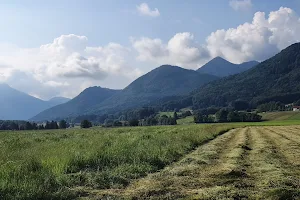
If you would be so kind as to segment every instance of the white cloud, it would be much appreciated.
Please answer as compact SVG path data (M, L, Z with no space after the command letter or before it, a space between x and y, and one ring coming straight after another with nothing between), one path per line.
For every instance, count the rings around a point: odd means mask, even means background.
M205 48L198 45L194 40L193 34L186 32L182 33L178 33L169 40L167 44L165 44L159 39L142 38L138 39L132 39L132 44L134 48L139 54L137 59L141 61L150 61L159 64L170 64L177 65L188 68L196 68L202 59L207 59L208 54Z
M88 37L71 34L69 35L63 35L53 40L53 42L48 44L42 45L38 48L32 48L28 49L11 46L7 48L7 45L0 45L0 48L4 53L0 55L0 65L1 69L0 76L0 81L6 82L13 87L23 91L45 99L55 96L63 95L68 97L72 97L80 92L83 85L92 86L97 85L116 88L122 88L136 77L142 73L139 70L132 67L128 60L130 56L130 49L126 48L119 44L111 43L105 46L97 47L93 47L87 46ZM107 84L107 78L118 77L114 83ZM6 49L10 51L3 51Z
M292 44L300 41L300 20L298 15L294 11L289 8L281 7L278 11L274 11L270 13L268 18L265 17L265 13L261 12L255 13L252 23L246 23L241 25L236 28L232 28L227 30L218 30L212 33L207 39L207 43L206 45L212 57L221 56L233 62L241 62L251 60L257 60L261 61L273 55L284 48Z
M252 4L251 0L231 0L229 3L229 4L234 10L239 11L239 10L243 11L248 10L252 8Z
M14 45L6 44L0 44L0 82L5 82L19 90L47 99L54 96L60 96L73 97L87 87L97 85L112 88L122 88L144 73L162 64L171 64L180 66L185 68L196 69L209 60L217 56L221 56L234 63L239 63L251 60L263 61L289 45L300 41L300 20L299 15L289 8L282 7L278 10L272 12L268 15L262 12L255 13L252 22L242 24L235 28L217 30L209 35L201 45L196 40L196 36L188 32L177 33L167 41L157 38L130 38L132 46L125 46L115 43L109 43L103 46L89 46L87 36L69 35L63 35L55 39L51 43L42 45L36 48L20 48Z
M160 16L160 13L158 9L156 8L152 10L150 8L147 3L143 3L137 6L136 7L138 12L142 15L153 17L157 17Z
M172 38L168 42L164 43L160 38L153 39L144 37L139 39L132 39L133 48L138 52L137 60L147 62L145 61L152 62L159 64L166 64L164 63L179 65L183 67L195 69L200 66L209 59L213 58L217 56L221 56L230 61L235 63L239 63L251 60L255 60L262 61L268 58L284 48L296 42L300 42L300 18L292 9L281 7L279 10L271 12L267 18L263 12L256 12L251 23L245 23L235 28L217 30L209 35L203 45L199 45L195 40L193 34L187 32L183 33L178 33Z

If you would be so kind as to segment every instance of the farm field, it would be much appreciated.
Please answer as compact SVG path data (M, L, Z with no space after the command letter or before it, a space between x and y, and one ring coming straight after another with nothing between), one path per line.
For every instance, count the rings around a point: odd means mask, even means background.
M196 150L189 154L179 161L158 172L136 181L124 190L106 190L95 192L94 196L113 196L126 197L136 199L300 199L300 126L292 126L280 127L268 126L258 127L257 126L234 129L201 146Z
M176 199L180 198L197 199L239 199L246 198L255 199L259 198L270 199L291 199L299 197L300 158L300 126L290 124L299 124L299 121L272 121L259 123L236 123L226 124L161 126L149 127L101 128L34 131L0 131L0 199L120 199L124 198L135 199L149 198L154 199ZM283 124L291 126L270 126Z
M85 196L86 189L98 189L123 188L129 185L132 180L145 176L149 173L159 170L179 159L184 155L193 150L204 142L212 139L221 133L237 126L224 124L219 126L211 125L172 126L109 128L73 129L61 130L29 131L0 131L0 199L73 199L80 196Z
M260 113L261 116L262 114L262 119L265 120L269 121L272 120L280 121L287 120L300 120L300 112L290 111L280 111L276 112L270 112Z

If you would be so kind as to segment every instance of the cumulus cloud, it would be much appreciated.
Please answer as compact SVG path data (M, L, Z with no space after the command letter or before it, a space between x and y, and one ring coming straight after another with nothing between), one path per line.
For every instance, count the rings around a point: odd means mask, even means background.
M165 43L159 38L153 39L145 37L137 39L132 39L132 46L138 53L137 59L140 61L149 61L161 64L169 63L182 66L182 67L195 69L200 66L205 62L217 56L221 56L230 61L235 63L239 63L251 60L255 60L262 61L272 56L276 53L285 48L293 43L300 41L300 17L290 8L281 7L279 10L270 12L270 13L267 17L264 12L256 12L251 23L245 23L235 28L223 29L212 32L206 39L205 44L199 45L195 40L194 35L188 32L178 33Z
M271 12L267 18L264 12L259 12L255 13L252 23L245 23L235 28L231 28L227 30L218 30L210 34L206 41L206 45L212 57L221 56L233 62L241 62L251 60L257 60L261 61L268 58L284 48L300 40L300 20L298 15L290 8L281 7L279 10Z
M143 3L137 6L136 7L139 14L152 17L156 17L160 16L160 13L158 9L156 8L152 10L150 8L147 3Z
M132 67L128 61L130 49L126 48L119 44L111 43L105 46L91 47L87 45L88 37L71 34L69 35L63 35L54 39L51 43L42 45L38 48L32 48L28 49L11 46L10 51L2 51L6 53L0 55L0 68L1 66L0 79L1 82L6 82L13 87L42 98L47 99L53 96L64 96L71 97L81 92L82 86L90 86L97 85L121 88L142 73L139 70ZM117 82L106 86L106 78L118 77ZM0 46L0 49L5 49L7 45Z
M142 38L138 39L132 39L132 44L134 48L139 54L137 59L141 61L150 61L155 62L161 64L167 63L169 64L180 65L187 68L194 68L201 59L207 58L208 54L205 48L197 44L194 39L194 35L188 32L178 33L175 35L165 44L159 39Z
M239 11L241 10L242 11L248 10L252 8L252 4L251 0L231 0L229 3L229 4L234 10Z
M127 47L116 43L109 43L103 46L88 46L88 37L71 34L60 36L48 44L44 44L36 48L20 48L14 45L0 44L0 82L5 82L17 89L45 99L57 96L73 97L87 87L97 85L113 88L122 88L144 73L162 64L171 64L192 69L197 69L209 60L217 56L221 56L234 63L239 63L251 60L263 61L281 50L294 43L300 41L300 20L299 15L289 8L282 7L267 14L260 12L255 13L253 20L233 28L217 30L211 33L202 44L197 43L196 36L189 32L178 33L166 41L156 38L143 37L130 39L132 45Z

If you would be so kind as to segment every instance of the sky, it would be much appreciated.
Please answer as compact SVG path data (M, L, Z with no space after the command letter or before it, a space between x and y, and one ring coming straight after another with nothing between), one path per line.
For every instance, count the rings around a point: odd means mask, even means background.
M197 69L216 56L220 56L234 63L239 63L252 60L262 61L274 55L291 44L300 41L300 0L168 0L164 1L156 0L141 1L137 0L77 0L72 1L62 0L0 0L0 82L4 82L17 89L39 98L46 100L55 96L74 97L87 87L98 86L116 89L122 89L140 76L163 64L175 65L188 69Z

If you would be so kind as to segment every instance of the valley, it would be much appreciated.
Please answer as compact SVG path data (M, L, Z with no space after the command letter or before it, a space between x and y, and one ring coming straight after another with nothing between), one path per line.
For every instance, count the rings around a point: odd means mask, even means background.
M108 1L83 0L75 1L40 1L24 0L20 1L2 0L0 6L1 39L0 44L0 200L206 200L300 200L300 0L255 0L125 1L120 0Z

